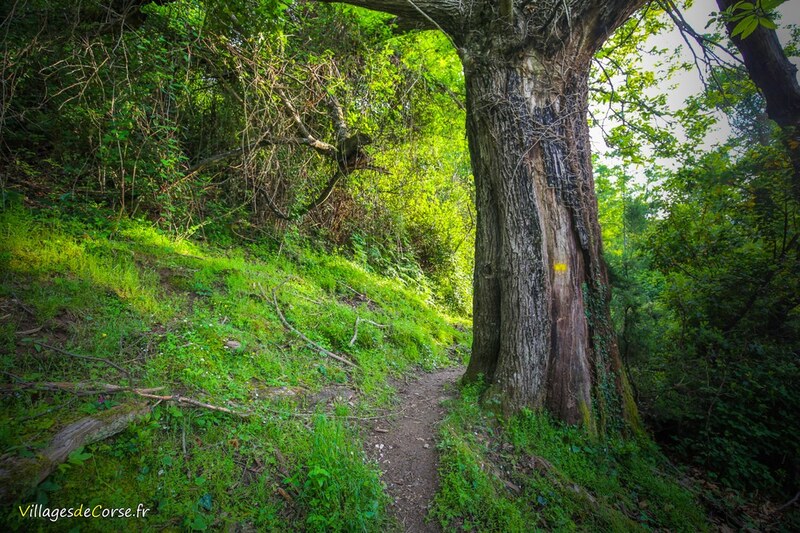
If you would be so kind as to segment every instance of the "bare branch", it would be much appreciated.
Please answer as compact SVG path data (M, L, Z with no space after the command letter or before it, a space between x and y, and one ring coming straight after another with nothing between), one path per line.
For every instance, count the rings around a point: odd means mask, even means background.
M357 339L358 333L358 326L360 322L368 323L374 326L382 329L390 327L388 325L380 324L370 320L357 317L355 322L354 329L354 333L349 343L350 346L354 346Z
M85 396L103 393L104 394L113 394L125 392L144 393L152 393L164 389L164 387L144 388L136 388L110 384L83 382L25 382L10 384L0 384L0 392L3 393L15 392L23 390L50 391L57 391L70 392L74 393L78 396Z
M341 146L348 137L348 129L344 118L344 114L340 104L335 95L331 94L328 97L328 101L331 112L333 122L336 129L336 135L337 145Z
M344 3L396 15L403 20L404 25L415 23L425 27L433 26L449 35L457 29L463 15L462 11L464 3L457 0L345 0ZM339 0L319 0L326 3L333 3Z
M87 360L102 362L118 370L124 374L129 376L129 371L107 359L98 357L81 355L50 345L38 341L34 341L34 344L59 353L72 357Z
M217 406L179 395L168 395L162 396L143 392L136 390L131 390L136 394L145 398L156 399L160 401L172 401L178 403L190 405L203 408L222 412L241 417L247 417L252 414L248 412L239 412L223 407Z
M272 297L275 308L280 320L284 327L297 335L305 342L313 347L322 354L352 367L356 367L359 366L349 360L330 351L310 339L289 323L282 312L278 303L277 295L277 291L287 280L283 280L272 292ZM266 292L259 283L259 287L266 299Z
M701 47L704 51L704 56L708 59L714 59L721 65L727 66L732 68L738 65L744 65L742 59L732 51L720 43L697 32L688 22L680 9L673 0L660 0L659 4L661 7L673 21L678 29L685 35L692 37ZM712 48L717 48L728 56L729 60L724 59L714 52Z
M337 151L335 147L329 144L315 138L307 128L301 118L299 114L283 90L276 87L275 90L290 113L292 119L305 140L305 144L307 144L319 152L328 157L335 157Z

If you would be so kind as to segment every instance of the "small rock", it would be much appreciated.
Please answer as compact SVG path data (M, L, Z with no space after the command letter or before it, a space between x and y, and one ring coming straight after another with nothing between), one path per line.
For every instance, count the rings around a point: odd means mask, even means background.
M233 340L229 340L225 343L225 347L233 350L237 350L241 348L242 345L241 342Z

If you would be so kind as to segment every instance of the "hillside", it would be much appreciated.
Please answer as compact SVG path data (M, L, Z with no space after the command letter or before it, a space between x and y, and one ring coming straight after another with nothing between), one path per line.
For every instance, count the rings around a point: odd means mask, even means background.
M339 520L346 527L374 521L385 500L374 466L362 464L356 432L359 419L386 414L395 400L389 377L461 363L470 341L465 320L449 317L426 302L424 296L394 281L371 274L353 262L286 244L277 250L256 246L216 249L197 243L172 239L139 222L94 220L92 224L41 212L34 215L17 207L1 214L3 379L5 383L2 449L22 457L35 455L59 429L85 416L98 416L147 401L152 408L116 437L75 451L35 493L23 499L57 505L100 502L109 508L140 501L158 510L149 527L203 528L210 525L249 523L259 528L277 528L297 520ZM241 417L177 402L152 400L124 392L111 394L98 384L159 390L156 395L179 395L246 415ZM64 391L28 383L82 383L80 390ZM325 355L315 346L324 346L353 362L350 366ZM316 483L314 476L327 470L335 484ZM22 527L16 508L6 517ZM280 312L294 331L281 324ZM65 352L98 359L73 358Z
M29 530L32 522L19 516L27 504L38 502L52 508L101 505L105 508L145 506L152 512L144 519L83 520L81 531L130 530L379 530L394 522L378 465L362 452L366 426L390 424L403 399L396 394L396 379L463 363L471 340L466 319L450 316L430 302L430 296L399 281L378 276L353 261L287 241L275 246L251 244L222 247L168 237L143 221L112 218L109 213L71 214L15 206L0 213L3 374L2 447L7 465L32 464L58 433L80 419L124 420L119 432L73 450L44 482L33 488L29 469L10 481L31 489L10 495L15 504L2 520L14 530ZM448 529L523 531L533 524L542 529L627 530L638 528L696 529L704 520L688 493L657 470L665 465L653 448L623 441L600 442L529 412L504 423L479 409L474 385L447 404L448 418L431 440L439 445L441 482L431 516ZM35 528L72 530L76 518L55 521L35 520Z

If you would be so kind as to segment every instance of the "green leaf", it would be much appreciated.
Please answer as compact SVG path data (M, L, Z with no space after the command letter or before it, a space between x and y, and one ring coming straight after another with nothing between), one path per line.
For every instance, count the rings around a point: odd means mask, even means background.
M775 30L777 29L777 25L770 19L767 17L759 17L758 21L760 25L768 29Z
M196 531L202 531L206 530L208 526L206 521L203 516L199 514L195 514L193 521L189 525L190 529Z
M758 18L754 17L751 20L751 22L747 27L742 33L741 37L744 38L748 37L751 34L757 29L759 25L759 21Z
M732 36L736 36L741 34L741 37L744 38L750 34L758 25L758 19L754 16L748 16L740 21L734 28L732 32Z
M92 457L92 454L83 452L83 448L81 447L74 451L69 454L68 459L68 463L75 465L81 465L87 460Z
M330 474L326 469L318 467L316 467L309 472L309 476L314 477L318 476L325 477L330 477Z
M212 511L212 497L210 493L206 493L199 499L198 504L200 507L208 511Z
M771 11L775 9L785 2L787 0L762 0L760 4L762 9L766 11Z

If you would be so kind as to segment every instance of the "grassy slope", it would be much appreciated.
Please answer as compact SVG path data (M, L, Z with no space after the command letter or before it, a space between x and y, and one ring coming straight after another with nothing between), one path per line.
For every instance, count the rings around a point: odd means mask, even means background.
M163 404L120 436L92 445L57 472L39 490L21 501L48 501L51 506L96 505L134 507L140 502L159 511L144 522L119 522L112 527L197 528L247 523L261 530L302 524L315 529L342 528L348 530L376 527L383 522L386 497L373 466L363 461L352 418L379 414L392 403L393 391L386 378L420 367L427 369L453 364L470 345L465 321L449 317L397 282L381 278L344 259L289 246L277 253L264 247L217 249L191 242L172 239L142 223L127 220L114 225L99 216L90 224L69 218L14 209L0 214L0 317L0 365L9 383L18 377L28 381L84 381L166 387L166 393L178 393L216 405L253 410L256 415L244 420L218 412ZM1 449L23 455L33 453L65 424L114 404L135 401L131 395L73 397L70 393L23 393L4 397L0 425ZM266 398L282 391L309 397L332 385L355 391L355 401L338 403L326 416L289 416L294 412L311 413L310 403ZM300 331L335 352L347 352L360 366L356 371L323 356L282 326L272 302L272 290L280 285L277 296L286 318ZM36 345L36 341L115 361L132 372L131 381L103 363L70 358ZM356 317L391 326L383 329L362 321L354 347L349 345ZM108 521L81 520L81 530L108 529ZM3 519L26 530L36 522L20 522L16 508ZM67 530L76 525L75 520L62 520L55 528ZM242 344L238 349L225 346L231 340Z
M524 412L508 420L499 420L492 413L478 407L479 383L461 389L461 397L454 402L440 432L440 468L441 486L432 512L446 529L507 532L550 531L626 532L655 530L696 532L707 530L706 517L689 487L679 484L674 477L664 474L671 468L651 441L610 437L600 441L575 427L565 427L541 413Z
M364 461L358 434L358 418L383 415L394 399L387 377L461 362L471 341L463 320L448 316L399 282L381 278L342 258L287 245L278 252L261 245L222 249L171 238L137 221L110 223L102 216L63 217L14 209L0 213L0 318L0 361L7 383L19 378L32 381L89 381L156 386L217 405L251 410L256 414L245 420L214 411L161 404L122 435L86 447L22 502L47 501L50 506L103 505L107 507L135 507L139 502L155 510L145 521L62 520L53 524L20 520L16 507L0 519L13 528L29 530L32 525L58 530L161 529L186 530L232 526L236 530L377 530L386 527L387 497L373 465ZM478 388L466 387L441 430L442 485L433 514L448 529L508 531L551 530L622 531L643 529L702 530L704 519L688 493L658 471L663 465L653 448L628 441L592 442L577 429L560 427L530 412L502 424L478 407ZM129 395L75 397L69 393L24 393L3 397L0 436L1 450L22 455L34 453L61 427L76 419L136 399ZM282 327L271 299L275 287L283 312L296 328L333 351L348 354L361 365L355 372L321 355ZM131 381L102 363L73 359L35 345L40 340L78 353L104 357L132 370ZM346 387L357 395L352 401L312 407L307 399L331 387ZM391 326L383 329L362 321L354 347L349 345L356 317ZM294 391L307 400L298 402L274 394ZM225 347L230 340L242 343L240 348Z

